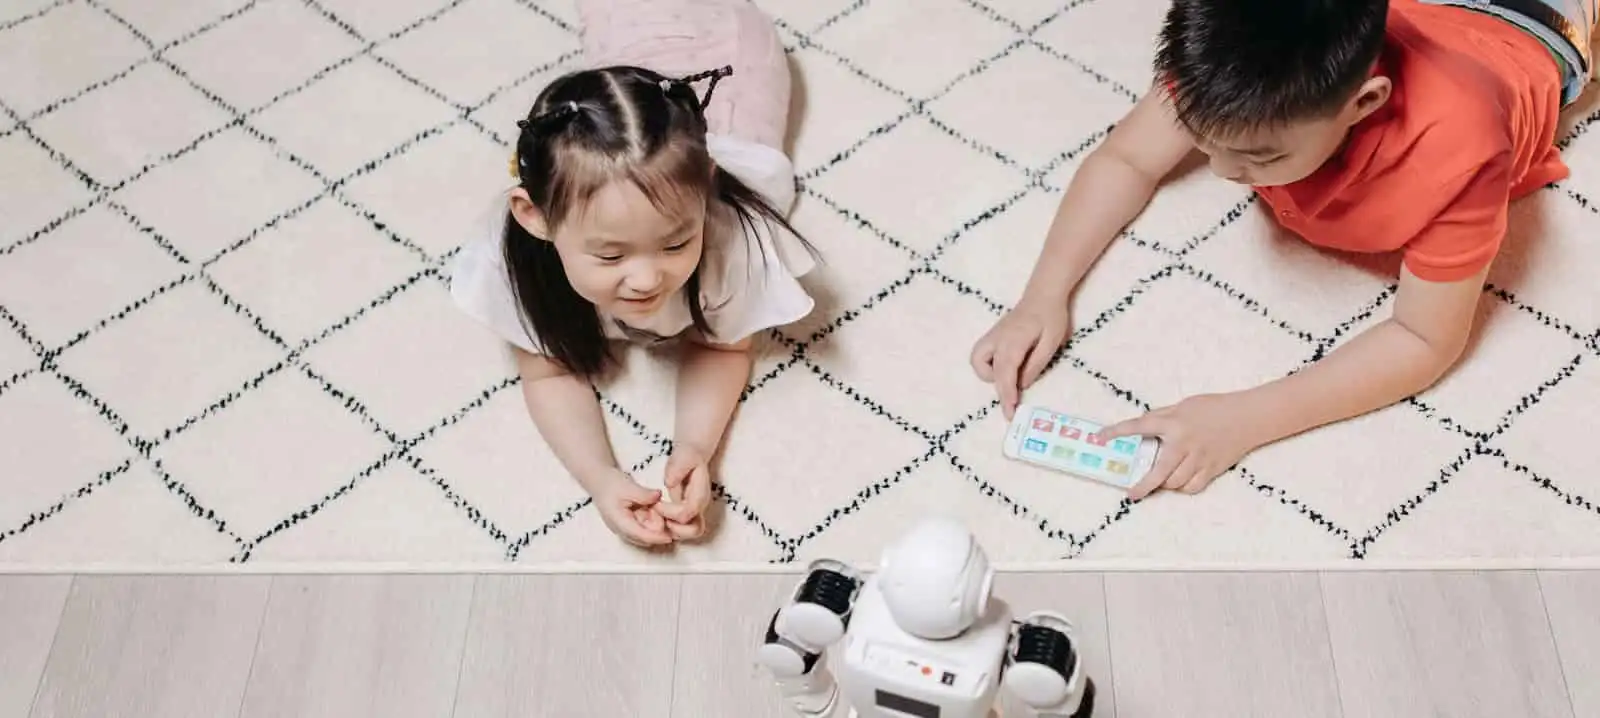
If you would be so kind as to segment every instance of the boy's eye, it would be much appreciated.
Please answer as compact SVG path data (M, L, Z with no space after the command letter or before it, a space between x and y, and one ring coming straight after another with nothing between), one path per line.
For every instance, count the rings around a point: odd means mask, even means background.
M622 259L622 255L596 255L596 258L604 262L616 262Z

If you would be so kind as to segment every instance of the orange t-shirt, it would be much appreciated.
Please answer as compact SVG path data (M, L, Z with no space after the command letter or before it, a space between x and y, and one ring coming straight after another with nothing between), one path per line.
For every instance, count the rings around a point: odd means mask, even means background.
M1378 70L1394 83L1390 101L1354 128L1343 151L1312 175L1288 186L1254 188L1284 226L1314 245L1356 252L1402 251L1404 264L1420 278L1431 281L1453 281L1472 276L1495 258L1506 228L1509 202L1569 174L1554 143L1562 90L1558 67L1545 45L1503 19L1475 11L1408 0L1393 0L1389 13L1386 45Z

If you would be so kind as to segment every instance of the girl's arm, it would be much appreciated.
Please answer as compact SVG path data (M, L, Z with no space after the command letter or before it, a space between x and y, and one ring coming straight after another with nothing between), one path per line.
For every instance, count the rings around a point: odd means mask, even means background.
M517 349L517 365L522 381L522 392L530 415L541 435L563 465L591 495L596 494L599 485L620 470L615 461L598 398L589 384L545 357Z
M730 345L721 345L699 340L686 341L679 371L676 404L674 442L675 450L693 449L706 461L715 454L739 399L748 382L753 363L750 353L751 342L749 338Z
M541 435L566 469L593 498L602 519L609 528L631 543L646 546L670 544L673 539L657 509L661 492L645 489L616 464L598 398L589 384L548 359L517 349L517 362L527 409Z

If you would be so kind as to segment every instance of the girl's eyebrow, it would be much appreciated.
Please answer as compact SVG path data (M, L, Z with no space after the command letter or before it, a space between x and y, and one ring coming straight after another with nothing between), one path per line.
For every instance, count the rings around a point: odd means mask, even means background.
M693 218L687 216L682 218L664 234L653 239L658 244L664 244L679 237L691 229L693 225ZM592 251L598 251L608 249L626 248L631 244L623 240L592 236L587 238L584 243L586 247Z
M688 216L684 216L668 231L656 239L657 244L664 244L678 238L689 230L693 224L693 218Z

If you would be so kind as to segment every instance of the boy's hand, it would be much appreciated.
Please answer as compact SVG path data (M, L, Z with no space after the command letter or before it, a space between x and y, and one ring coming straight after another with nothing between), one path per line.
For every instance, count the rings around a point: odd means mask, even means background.
M1112 425L1100 433L1107 439L1132 435L1158 438L1162 442L1156 463L1145 478L1129 490L1129 497L1136 501L1161 488L1173 489L1190 494L1201 492L1216 478L1261 444L1252 434L1243 428L1251 422L1243 419L1246 410L1237 394L1208 394L1187 398L1175 405L1155 410L1142 416Z
M645 489L620 469L610 469L605 476L596 478L590 485L595 487L593 499L603 521L610 530L629 543L643 547L672 544L673 539L662 516L658 510L662 493L658 490Z
M1070 326L1070 311L1066 302L1030 302L1025 298L1016 308L1006 314L976 343L971 356L971 364L980 379L995 384L1004 416L1009 422L1020 402L1021 392L1032 385L1067 338Z
M699 449L680 444L675 446L665 468L663 483L667 489L670 502L660 506L659 511L666 520L666 528L676 540L700 538L705 532L704 512L711 499L710 472L706 455Z

